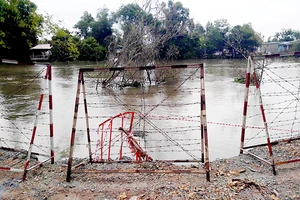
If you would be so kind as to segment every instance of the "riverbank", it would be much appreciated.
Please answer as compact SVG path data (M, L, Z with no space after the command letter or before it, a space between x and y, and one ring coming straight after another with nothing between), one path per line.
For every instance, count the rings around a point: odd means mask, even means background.
M22 173L15 173L4 171L0 171L0 198L3 199L116 199L186 199L300 199L300 163L293 163L286 165L281 165L277 167L277 174L275 177L272 173L271 167L248 155L241 155L227 159L222 159L211 162L211 182L207 182L204 174L95 174L77 174L73 173L71 183L66 182L66 161L59 161L54 165L46 164L41 168L34 171L29 171L26 182L21 182ZM154 162L156 163L130 164L115 164L93 165L92 168L105 169L122 169L126 168L145 169L181 169L202 170L204 167L194 164L187 166L175 166L171 164L163 162ZM281 158L295 156L300 152L300 141L296 141L289 143L285 143L273 149ZM13 161L15 162L23 156L11 159L11 152L7 152L1 151L1 166ZM257 148L252 151L262 156L267 155L267 148ZM90 169L92 165L87 165L82 168ZM20 166L24 162L19 162ZM285 152L281 151L284 148Z

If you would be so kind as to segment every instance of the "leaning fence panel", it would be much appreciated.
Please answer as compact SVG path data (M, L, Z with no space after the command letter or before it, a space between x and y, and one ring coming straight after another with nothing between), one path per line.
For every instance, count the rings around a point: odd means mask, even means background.
M1 144L0 149L5 150L5 155L3 159L6 159L6 166L0 167L0 170L3 170L15 172L23 172L23 180L25 180L27 172L39 166L43 163L49 161L53 164L54 162L54 144L53 139L54 135L53 124L52 81L52 68L50 64L45 67L39 67L39 72L34 75L19 74L24 78L24 77L28 79L25 83L16 85L16 89L12 90L9 94L7 94L1 104L6 106L9 111L9 106L21 107L25 107L22 98L23 94L28 90L37 90L37 88L40 84L39 81L43 82L39 99L37 110L32 108L32 110L36 110L34 123L32 128L32 123L27 123L29 127L20 127L18 124L19 121L31 121L34 114L28 110L25 115L24 112L17 113L12 117L4 117L8 115L12 115L12 113L8 111L2 111L1 125L0 129L1 133ZM36 105L36 99L32 99L32 105ZM49 119L49 123L44 123L47 117ZM26 156L27 158L24 166L23 160ZM37 159L44 159L41 161L37 161ZM44 73L46 74L42 77L40 76ZM28 98L25 94L24 98Z
M278 62L274 63L270 62L266 65L256 59L254 63L251 57L248 58L248 68L246 74L246 84L243 115L243 122L241 136L241 147L240 152L242 153L247 149L251 149L247 153L259 159L272 166L273 173L276 174L275 166L300 161L297 150L289 148L289 145L281 146L282 142L291 142L300 139L300 119L299 109L300 79L298 75L300 71L300 65L295 63L283 62ZM264 152L256 150L256 147L267 146ZM257 127L263 125L258 129L252 127ZM257 74L261 75L260 78Z

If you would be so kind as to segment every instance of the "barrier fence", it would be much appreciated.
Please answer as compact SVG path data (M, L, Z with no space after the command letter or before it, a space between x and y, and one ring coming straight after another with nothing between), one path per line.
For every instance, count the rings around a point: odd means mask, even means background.
M27 172L40 166L45 162L49 161L54 165L54 143L53 139L54 135L53 122L52 82L52 67L49 63L46 68L46 72L43 79L42 90L39 99L38 107L35 115L35 119L33 129L31 129L31 133L23 127L19 127L10 119L11 127L6 126L0 127L7 133L12 133L15 135L19 133L23 139L18 143L22 143L22 146L29 145L28 151L24 150L25 149L11 148L9 144L18 142L7 137L1 139L2 144L5 144L7 146L1 146L0 149L12 152L27 153L27 158L23 169L16 168L16 166L20 166L21 162L19 159L17 159L7 164L9 166L1 166L0 169L1 170L16 172L23 172L23 182L26 178ZM41 117L42 113L48 109L42 109L43 102L48 104L49 125L48 123L49 136L48 134L49 142L49 146L42 144L36 143L35 138L41 138L45 139L46 135L38 131L38 126L42 126L40 125L39 120ZM30 165L33 156L47 157L46 159L40 162L35 162L32 166ZM20 89L13 91L17 93L22 91L26 87L30 87L30 84L29 85L22 85ZM40 74L43 70L35 77L35 79L29 81L31 83L36 81ZM45 101L45 95L48 95L48 101ZM12 94L7 98L12 99L14 95ZM50 150L48 155L45 149ZM48 94L45 92L48 88ZM12 135L10 134L6 134L7 136ZM28 136L31 135L31 137Z
M300 139L299 129L300 125L298 108L300 89L299 79L295 75L299 69L300 65L295 63L291 64L288 63L274 64L259 66L254 64L253 58L249 56L246 75L245 94L244 98L243 117L241 134L240 153L242 154L247 149L254 149L257 147L268 146L268 156L255 151L256 150L247 151L248 154L257 158L268 164L272 167L273 174L276 175L276 165L286 164L300 161L295 155L291 155L292 152L287 152L283 154L285 155L289 153L290 156L283 157L274 153L273 148L277 148L277 152L283 152L283 148L277 147L277 145L283 142L290 142ZM263 126L257 131L246 125L248 121L259 123L259 120ZM250 90L256 94L252 96L249 95ZM257 71L260 71L261 76L257 76ZM260 142L265 139L265 142Z
M70 182L72 172L77 173L81 173L78 167L84 165L84 162L73 166L73 161L74 153L83 152L77 148L76 143L78 135L76 132L78 126L83 127L79 120L85 120L85 132L87 143L88 163L96 163L133 162L132 159L124 160L134 154L136 158L134 162L151 161L154 150L156 158L161 156L159 155L171 149L169 148L158 148L161 146L168 147L172 147L171 151L185 159L168 159L163 161L176 162L201 162L205 163L205 171L199 170L174 170L169 170L169 173L192 173L196 171L199 173L205 173L208 181L210 180L207 125L205 99L204 74L204 68L202 64L194 64L192 65L154 66L138 67L108 68L100 68L80 69L79 71L72 130L71 135L69 160L68 161L67 181ZM186 122L180 122L175 125L168 122L159 124L152 121L149 115L165 109L169 112L177 112L186 109L191 105L198 106L198 114L194 123L198 126L195 130L191 131L191 137L198 138L198 142L193 145L189 144L185 145L173 135L170 135L166 130L181 125L187 127ZM196 85L197 91L194 95L198 101L190 103L182 103L179 111L178 107L170 108L169 106L163 107L173 101L169 99L175 94L182 95L180 88L189 84ZM84 170L96 173L126 173L130 172L147 173L165 173L165 171L153 170L97 170ZM124 115L130 113L136 116L129 127L124 126ZM112 114L109 116L117 116L107 119L100 119L99 114L107 111L109 109ZM151 138L160 139L164 141L164 145L152 144L146 141ZM128 96L132 91L140 90L140 95L132 99ZM157 86L161 84L169 85L169 91L163 91ZM87 98L100 99L99 104L95 103L90 104ZM98 135L90 131L94 125L99 126ZM107 108L99 106L106 103L115 105ZM84 113L79 108L83 103ZM128 148L123 147L123 143L127 143ZM149 128L156 130L152 132L148 132ZM112 159L112 155L116 157L118 159ZM157 111L160 106L162 106L161 110ZM79 99L82 94L83 100ZM79 117L81 112L83 117ZM161 96L154 96L158 94ZM95 152L99 153L97 156ZM186 159L189 157L193 159Z

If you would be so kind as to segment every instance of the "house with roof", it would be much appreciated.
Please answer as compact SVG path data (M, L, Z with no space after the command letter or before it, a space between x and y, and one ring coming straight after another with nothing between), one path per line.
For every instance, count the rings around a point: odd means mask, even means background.
M30 58L32 61L48 61L50 58L52 54L51 53L51 48L50 44L39 44L35 46L30 49L31 53Z
M259 48L258 46L257 52L260 54L277 54L288 53L292 51L293 44L299 41L300 40L293 40L295 41L290 41L272 42L267 42L263 43Z

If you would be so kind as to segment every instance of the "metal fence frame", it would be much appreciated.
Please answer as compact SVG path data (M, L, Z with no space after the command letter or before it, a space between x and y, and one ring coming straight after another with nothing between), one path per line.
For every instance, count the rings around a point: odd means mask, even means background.
M261 93L260 87L254 67L253 61L253 57L249 56L248 58L248 62L246 74L245 93L244 99L243 116L241 135L240 151L240 155L244 153L244 150L258 147L267 146L268 148L269 153L270 161L263 158L258 155L254 154L255 153L248 152L246 153L258 159L271 166L272 168L273 174L276 175L276 166L286 164L297 162L300 162L300 158L291 160L277 161L275 163L273 152L272 145L276 145L279 144L279 141L275 141L271 142L270 137L269 130L264 109ZM266 135L267 140L266 143L255 145L245 147L244 144L245 137L246 133L246 119L247 115L248 99L249 94L250 78L251 73L252 73L256 89L259 102L260 105L259 105ZM282 55L278 54L274 54L276 55L267 56L269 55L264 56L264 58L269 58L282 57ZM300 140L300 138L289 138L291 139L286 139L281 142L288 142L296 140ZM293 55L299 55L295 53L294 53Z
M27 153L27 159L25 164L24 169L20 169L9 167L1 167L0 165L0 170L15 172L23 172L22 182L26 179L27 172L36 168L40 166L44 163L51 160L51 164L54 164L54 139L53 118L53 107L52 86L52 66L53 65L49 64L47 66L46 73L44 77L44 82L41 94L40 95L39 102L35 118L34 126L32 132L30 143L28 151L17 149L2 147L0 148L7 151L20 152ZM41 154L37 152L32 152L32 150L37 130L38 120L40 115L41 109L44 99L44 95L45 87L48 80L48 86L49 108L49 118L50 124L49 122L50 150L50 156L48 155ZM44 160L33 166L30 166L30 161L31 155L43 156L48 158Z
M205 171L193 170L128 170L85 170L74 172L75 173L85 173L89 172L96 173L205 173L207 181L210 181L209 151L208 144L208 138L206 110L205 89L204 72L204 68L203 64L192 64L188 65L179 65L157 66L126 67L110 68L83 68L79 69L78 80L75 103L73 121L72 132L71 130L70 148L67 171L66 181L69 182L71 181L72 170L77 168L83 164L79 164L75 166L72 166L74 148L76 132L77 116L79 108L79 104L81 89L82 88L83 97L86 122L86 130L88 145L87 143L89 154L89 162L92 163L92 159L91 142L88 112L87 105L87 98L85 90L84 73L87 72L97 72L118 71L116 72L125 71L141 71L146 70L179 69L196 68L200 69L200 99L201 109L200 113L201 127L201 147L202 153L201 158L201 162L205 164ZM172 162L198 162L193 160L173 160Z

